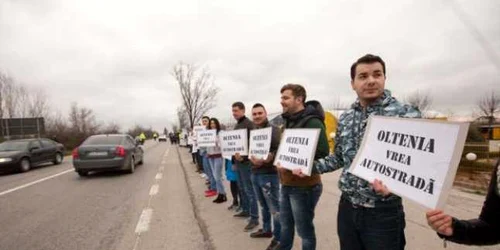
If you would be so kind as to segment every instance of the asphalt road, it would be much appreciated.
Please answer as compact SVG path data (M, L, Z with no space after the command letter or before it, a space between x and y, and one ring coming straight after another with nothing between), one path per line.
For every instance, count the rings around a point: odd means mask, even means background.
M145 238L154 243L157 237L146 235L151 225L161 228L157 231L165 230L163 225L152 220L155 214L155 197L161 193L162 172L172 166L179 167L176 149L167 143L149 142L145 145L145 164L136 168L134 174L118 173L95 173L83 178L78 176L73 170L70 157L66 157L61 165L55 166L48 165L25 173L0 175L0 250L78 249L86 250L101 249L106 250L119 249L149 249ZM157 211L169 206L165 203L158 203ZM192 209L186 204L188 213Z
M214 205L213 198L206 198L203 194L206 187L203 180L196 172L186 148L148 141L145 146L145 164L136 168L135 174L117 173L96 173L84 178L78 176L73 170L70 157L64 159L63 164L56 166L49 165L21 174L0 174L0 250L102 250L128 250L191 249L195 250L230 249L265 249L270 239L252 239L243 229L247 221L234 218L226 208L230 202ZM338 249L339 244L336 232L336 216L340 192L337 187L339 172L322 176L324 190L316 211L315 223L319 249ZM407 249L443 249L443 243L426 224L423 207L405 201ZM453 189L447 202L446 211L460 218L475 218L479 213L484 197ZM482 247L469 247L449 243L448 249L498 249L498 246ZM296 236L294 249L300 249L300 239ZM226 181L226 190L230 189Z

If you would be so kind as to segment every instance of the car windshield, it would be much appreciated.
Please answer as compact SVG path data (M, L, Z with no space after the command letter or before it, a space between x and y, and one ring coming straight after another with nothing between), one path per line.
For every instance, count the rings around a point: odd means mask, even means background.
M0 151L20 151L25 150L28 146L29 142L27 141L8 141L0 144Z
M93 137L89 137L82 145L118 145L122 144L123 137L121 136L91 136Z

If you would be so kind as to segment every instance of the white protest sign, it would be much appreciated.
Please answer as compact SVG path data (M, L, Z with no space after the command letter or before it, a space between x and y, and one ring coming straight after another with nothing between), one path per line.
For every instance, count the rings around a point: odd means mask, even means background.
M194 126L193 129L193 133L196 137L198 134L198 133L204 130L206 130L206 127L201 125L197 126Z
M249 156L251 157L253 156L258 159L267 159L270 150L271 144L272 131L272 127L268 127L268 128L259 129L250 131L250 137Z
M213 130L203 130L198 132L197 135L197 141L198 147L212 147L216 146L216 142L217 134L215 129Z
M460 159L468 129L468 123L447 122L424 119L409 119L392 117L370 116L362 144L349 170L353 174L371 182L376 178L382 181L392 193L405 197L427 207L432 209L444 207L448 194L453 182Z
M196 153L198 148L196 138L194 135L190 135L192 136L189 136L188 140L188 144L192 145L192 148L191 153Z
M242 156L248 155L248 146L247 129L237 129L239 130L223 131L220 134L222 156L232 156L238 153Z
M286 129L283 134L274 163L275 166L279 162L281 166L291 170L301 168L304 174L310 176L320 131L320 129L308 129Z

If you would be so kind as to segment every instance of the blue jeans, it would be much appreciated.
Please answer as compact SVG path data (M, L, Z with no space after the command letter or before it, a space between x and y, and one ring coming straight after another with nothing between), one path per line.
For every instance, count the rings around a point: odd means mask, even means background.
M252 180L254 191L261 207L261 212L263 224L263 228L264 232L271 232L271 214L273 219L273 236L276 241L280 241L281 231L281 227L279 219L279 179L277 174L252 174Z
M216 182L212 172L211 167L207 156L206 154L202 156L203 158L203 166L204 172L207 176L209 178L210 184L209 189L212 190L216 190Z
M337 229L339 237L341 249L350 250L403 250L406 242L404 233L405 223L405 217L401 199L384 202L377 202L374 208L367 208L353 205L343 194L339 204Z
M237 162L237 168L239 175L238 184L242 191L242 210L249 213L252 221L257 222L259 217L258 214L258 207L251 179L251 167L249 163L243 163Z
M302 250L311 250L316 249L316 239L315 230L313 222L315 211L314 211L323 189L322 184L318 184L310 187L281 186L280 207L281 237L280 245L282 250L288 250L293 248L294 228L296 226L298 235L302 238Z
M215 180L217 193L219 194L226 195L225 191L222 178L223 164L223 159L220 157L216 158L208 158L211 168L211 170Z

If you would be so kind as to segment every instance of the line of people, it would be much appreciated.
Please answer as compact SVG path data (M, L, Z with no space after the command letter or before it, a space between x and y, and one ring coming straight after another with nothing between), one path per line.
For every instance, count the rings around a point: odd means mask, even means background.
M302 249L316 249L316 237L314 224L315 208L321 196L323 189L321 174L343 169L338 185L342 193L339 204L337 222L337 229L341 249L404 249L406 244L404 229L405 225L405 216L401 197L391 194L381 181L370 183L351 174L347 171L359 148L364 134L368 117L372 115L417 118L421 117L420 111L415 108L397 101L385 87L386 73L385 63L380 57L368 54L358 59L350 68L351 86L357 95L356 101L340 117L335 138L334 154L329 155L329 148L324 125L324 113L319 101L306 101L307 94L303 86L296 84L286 84L281 89L281 104L283 109L284 129L303 128L315 128L321 130L314 157L314 164L311 176L306 176L299 169L291 171L273 163L280 139L281 130L269 124L265 107L259 103L252 106L252 121L245 116L245 106L241 101L232 104L232 113L237 122L234 129L255 129L273 127L270 153L266 160L250 158L236 154L229 160L224 160L219 146L198 149L198 153L194 155L200 169L206 175L208 188L204 195L208 197L217 196L213 203L224 203L227 199L222 177L224 170L230 183L233 202L229 209L238 211L234 217L249 218L243 231L251 231L259 226L259 217L262 216L262 228L250 234L250 237L260 238L264 237L272 239L267 249L292 249L295 231L302 240ZM471 244L494 244L500 242L498 231L500 227L499 199L500 193L495 177L486 203L490 208L483 208L483 213L488 212L486 216L480 217L481 223L463 222L449 216L438 210L428 211L427 216L429 225L443 238L457 242ZM218 119L203 117L202 124L219 132L221 128ZM481 225L480 231L474 233L475 225ZM467 238L476 235L478 240ZM261 209L260 216L258 210L259 204ZM453 227L461 229L453 231Z

